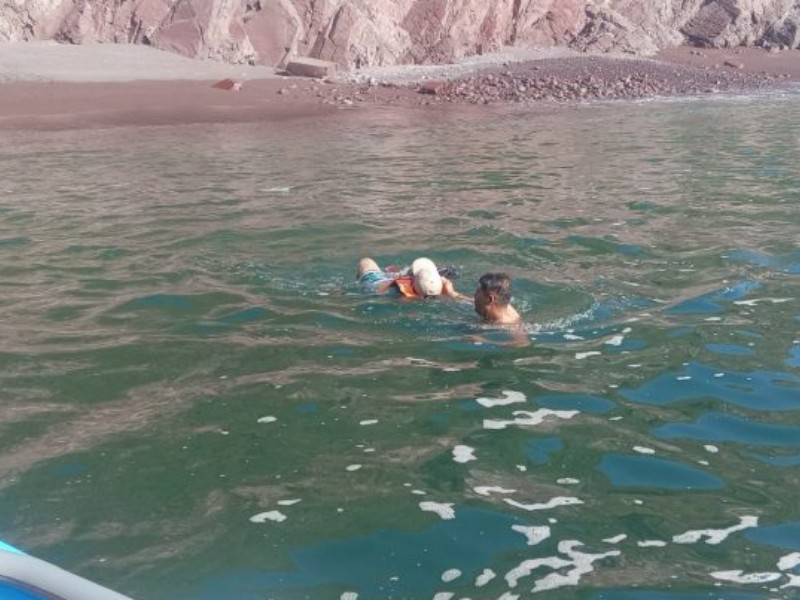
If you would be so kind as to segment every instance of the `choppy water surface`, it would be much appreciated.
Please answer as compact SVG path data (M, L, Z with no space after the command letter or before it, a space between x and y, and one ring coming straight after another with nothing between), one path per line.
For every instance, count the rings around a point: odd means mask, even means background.
M569 598L638 600L792 598L800 596L800 137L800 100L786 97L688 103L610 106L537 113L350 113L340 120L275 125L126 129L73 133L3 134L0 156L0 379L0 538L142 600ZM397 265L423 254L461 269L458 287L469 292L483 271L505 269L515 278L515 301L530 322L531 346L508 348L501 334L480 328L469 307L447 302L405 303L359 294L353 284L355 260L364 253Z

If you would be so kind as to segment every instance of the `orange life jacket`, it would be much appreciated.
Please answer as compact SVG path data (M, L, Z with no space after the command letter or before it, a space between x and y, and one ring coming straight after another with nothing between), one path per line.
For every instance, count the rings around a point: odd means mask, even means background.
M397 288L401 296L409 298L419 298L421 297L414 288L413 276L402 276L396 278L389 282L383 285L379 291L381 293L385 293L393 286Z

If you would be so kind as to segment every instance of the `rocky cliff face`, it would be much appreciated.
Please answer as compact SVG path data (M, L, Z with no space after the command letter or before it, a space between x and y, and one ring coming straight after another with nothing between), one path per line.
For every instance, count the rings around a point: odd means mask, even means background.
M647 55L664 46L685 42L708 46L769 45L800 46L800 0L322 0L5 0L0 7L0 41L51 39L71 43L107 42L148 44L188 56L233 62L279 65L291 56L310 56L331 60L348 67L448 61L465 55L488 52L503 46L568 46L587 52L619 51Z

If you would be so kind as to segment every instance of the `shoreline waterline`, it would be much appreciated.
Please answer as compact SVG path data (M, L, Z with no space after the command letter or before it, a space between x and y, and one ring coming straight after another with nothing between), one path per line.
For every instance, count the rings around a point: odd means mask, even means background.
M541 58L507 61L498 53L496 61L483 60L471 66L457 65L432 66L415 80L408 77L418 67L397 67L365 70L326 81L269 74L267 69L237 71L232 65L221 65L241 74L242 89L229 91L212 88L218 70L210 70L207 80L202 74L203 63L191 70L132 69L116 78L87 66L94 80L80 81L80 72L68 71L61 80L33 80L37 66L31 65L27 80L10 78L0 85L0 130L61 130L131 126L264 122L277 123L292 119L326 118L372 107L429 110L445 105L461 111L476 104L479 111L483 105L519 107L532 112L585 104L594 101L624 101L668 97L714 97L726 92L746 94L764 89L775 90L792 89L800 77L800 52L787 51L777 56L758 49L704 50L682 47L665 50L653 60L633 57L543 54ZM586 72L598 67L609 75L584 97ZM643 69L642 80L615 90L612 85L635 77ZM527 90L540 81L544 81L542 90ZM428 84L430 93L420 93L419 86ZM712 83L723 82L721 90ZM149 79L156 73L159 80Z

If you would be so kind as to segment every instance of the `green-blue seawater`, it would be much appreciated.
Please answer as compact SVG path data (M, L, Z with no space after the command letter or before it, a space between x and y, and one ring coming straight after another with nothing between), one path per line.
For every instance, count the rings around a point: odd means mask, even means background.
M139 600L479 600L525 598L604 600L762 600L800 598L800 93L518 110L344 110L339 117L281 123L0 133L0 539ZM504 333L481 327L469 305L447 301L406 302L362 293L355 284L355 263L362 256L401 266L421 255L458 268L457 289L471 294L481 273L502 270L514 277L514 303L525 316L531 345L511 348Z

